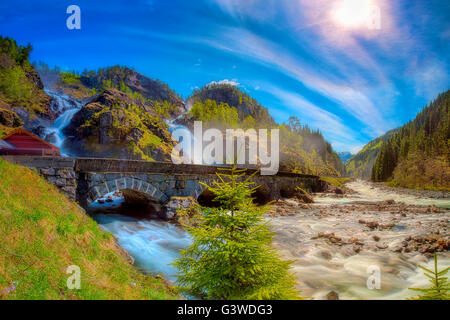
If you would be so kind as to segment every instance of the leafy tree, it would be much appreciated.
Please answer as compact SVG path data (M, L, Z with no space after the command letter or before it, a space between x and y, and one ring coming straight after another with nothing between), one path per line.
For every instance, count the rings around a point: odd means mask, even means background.
M267 209L265 206L257 207L253 202L251 196L255 189L249 179L243 180L244 172L233 167L224 168L217 175L219 181L213 182L212 186L204 185L215 195L215 201L219 203L219 208L210 208L200 207L204 214L199 217L195 227L186 226L193 238L194 242L188 249L182 250L181 258L174 262L180 273L178 280L178 284L183 292L202 298L213 299L293 299L298 298L298 294L294 287L295 283L293 276L289 271L291 261L282 261L271 245L273 234L264 220L263 215Z
M449 267L445 268L444 270L438 271L437 260L437 255L438 254L434 253L434 270L428 269L422 266L418 266L424 270L424 275L429 278L432 285L428 288L410 288L410 290L418 291L422 293L422 295L419 294L418 297L411 299L414 300L450 300L450 285L448 282L446 275L449 270Z

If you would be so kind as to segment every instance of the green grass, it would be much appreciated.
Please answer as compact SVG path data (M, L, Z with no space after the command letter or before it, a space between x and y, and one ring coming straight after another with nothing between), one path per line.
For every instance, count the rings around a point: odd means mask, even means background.
M345 187L344 184L352 180L352 178L346 177L322 177L324 176L320 177L321 180L338 187L343 188Z
M164 280L143 274L129 263L124 253L116 245L112 235L104 231L73 202L69 200L52 185L47 182L34 171L8 163L0 159L0 299L176 299L177 295L172 288L168 286ZM81 270L81 289L68 290L66 283L69 276L66 272L69 265L78 265Z

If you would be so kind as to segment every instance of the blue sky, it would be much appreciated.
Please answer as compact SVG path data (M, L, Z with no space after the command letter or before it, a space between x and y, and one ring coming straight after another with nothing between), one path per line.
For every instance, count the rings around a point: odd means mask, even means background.
M286 121L290 115L296 115L303 123L320 129L337 151L356 151L370 140L414 118L417 113L439 93L450 88L450 0L413 1L409 0L197 0L185 1L174 0L42 1L2 0L0 4L0 35L12 37L22 44L31 42L34 48L31 59L73 70L94 69L116 64L127 65L152 78L159 78L186 98L194 89L215 81L226 81L237 85L267 107L278 122ZM76 3L81 9L81 30L68 30L66 26L66 7ZM374 12L374 8L379 10L380 28L369 28L361 18L366 11Z

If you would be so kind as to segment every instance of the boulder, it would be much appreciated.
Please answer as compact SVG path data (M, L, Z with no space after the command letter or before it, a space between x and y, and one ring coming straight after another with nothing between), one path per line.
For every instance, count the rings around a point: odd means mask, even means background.
M162 211L158 214L160 218L161 218L165 220L173 220L177 218L177 210L182 209L186 209L193 205L196 201L191 197L176 197L174 196L170 198L170 199L165 205Z
M333 291L331 291L325 296L326 300L339 300L339 296L337 292Z
M13 111L6 109L0 108L0 124L1 124L8 127L19 127L23 125L24 124L20 117Z
M297 199L304 203L314 203L314 201L313 197L302 189L301 188L297 188L296 193L296 195L295 195Z

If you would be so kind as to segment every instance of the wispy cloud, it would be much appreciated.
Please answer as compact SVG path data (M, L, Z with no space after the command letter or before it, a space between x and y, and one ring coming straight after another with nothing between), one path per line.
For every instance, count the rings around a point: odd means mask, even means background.
M311 128L319 129L333 145L342 150L344 146L351 148L357 148L361 146L361 142L356 139L357 136L350 127L346 126L340 118L334 114L312 103L300 95L294 92L287 91L281 88L267 84L263 85L264 91L269 93L285 105L287 113L291 115L297 115L303 122L308 124Z
M227 51L242 57L242 55L253 61L258 61L266 66L273 67L292 77L307 87L319 93L340 104L342 108L348 112L360 121L366 124L371 130L373 135L378 135L383 133L391 127L390 122L383 118L379 110L361 88L356 89L344 83L338 79L332 74L318 68L313 68L299 57L295 57L288 51L271 41L264 39L245 29L235 28L225 28L222 33L221 41L210 39L202 39L204 43L212 46L223 51Z

